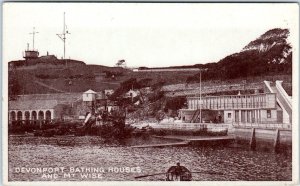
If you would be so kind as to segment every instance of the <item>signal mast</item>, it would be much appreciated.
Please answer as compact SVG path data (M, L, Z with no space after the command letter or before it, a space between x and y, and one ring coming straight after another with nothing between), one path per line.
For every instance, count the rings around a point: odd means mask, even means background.
M27 49L25 49L25 54L23 55L23 59L24 57L26 61L30 59L34 59L38 58L39 54L40 53L36 50L35 49L34 47L35 35L40 32L35 31L35 27L33 27L33 32L32 32L28 34L32 35L32 50L29 49L29 43L27 43Z
M63 24L63 33L59 34L55 34L63 41L64 47L64 54L63 59L67 59L65 58L66 48L66 38L67 40L66 35L69 34L70 34L67 29L67 27L65 23L65 13L64 11Z
M40 33L35 31L35 27L33 27L33 32L28 34L34 35L33 36L33 46L32 51L34 51L34 44L35 34Z

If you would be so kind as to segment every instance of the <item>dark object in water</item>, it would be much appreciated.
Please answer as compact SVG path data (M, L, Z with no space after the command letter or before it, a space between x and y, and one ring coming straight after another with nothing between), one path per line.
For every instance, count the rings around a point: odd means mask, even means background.
M171 166L168 170L166 174L166 181L191 181L192 179L192 175L190 171L185 167L184 166L180 166L179 162L178 164L177 162L177 166Z
M75 144L75 140L73 139L67 139L69 140L65 139L57 139L56 143L57 141L57 145L62 146L74 146Z
M180 163L177 163L177 166L171 166L166 173L160 173L144 175L135 177L135 179L147 177L151 176L162 175L166 175L166 181L191 181L192 179L192 175L190 171L185 167L184 166L180 166Z
M141 136L145 137L149 137L150 135L151 132L152 134L153 128L151 127L144 127L140 129L138 128L133 129L132 135L136 137L140 137Z

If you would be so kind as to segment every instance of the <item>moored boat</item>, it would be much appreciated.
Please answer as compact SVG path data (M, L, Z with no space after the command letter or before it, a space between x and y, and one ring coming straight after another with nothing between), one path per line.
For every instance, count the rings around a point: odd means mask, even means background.
M166 174L166 181L191 181L192 179L192 173L185 167L180 165L180 163L177 163L177 166L171 166L168 170Z
M192 172L190 171L185 167L180 165L178 162L176 166L172 166L166 171L168 172L163 173L149 174L140 176L136 176L135 179L147 177L152 176L161 175L165 175L165 181L191 181L192 179Z

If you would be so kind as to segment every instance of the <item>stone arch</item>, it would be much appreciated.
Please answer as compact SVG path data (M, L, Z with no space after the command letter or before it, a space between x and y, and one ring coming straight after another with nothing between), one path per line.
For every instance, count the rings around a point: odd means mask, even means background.
M45 117L47 121L50 121L51 119L51 111L47 110L45 113L45 116L47 117Z
M15 121L16 119L16 112L14 111L13 110L10 114L10 119L11 121Z
M22 113L23 112L19 111L17 113L17 119L18 121L22 120Z
M39 111L38 114L38 120L44 120L44 112L43 111Z
M37 119L37 112L36 111L32 111L32 120L36 121Z
M25 111L24 116L25 114L25 120L30 120L30 112L29 111Z

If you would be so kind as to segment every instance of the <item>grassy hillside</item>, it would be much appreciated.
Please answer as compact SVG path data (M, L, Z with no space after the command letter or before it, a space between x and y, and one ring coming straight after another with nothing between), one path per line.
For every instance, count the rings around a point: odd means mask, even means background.
M66 92L82 92L91 89L98 91L106 89L115 89L119 87L120 83L125 81L131 78L135 78L139 81L145 79L150 79L150 84L152 85L163 81L165 85L178 84L187 84L187 79L192 76L196 79L190 83L192 84L199 79L199 73L195 72L169 71L171 72L135 72L125 69L110 67L91 65L83 65L66 68L67 67L51 67L48 65L47 67L25 68L17 68L9 72L10 88L13 88L12 85L17 84L18 88L16 91L10 91L10 93L19 94L53 93ZM270 81L280 80L284 81L284 86L291 96L292 88L291 84L292 82L291 75L277 75L269 76L263 75L265 76L249 76L231 79L221 79L205 80L202 76L203 85L207 85L228 84L236 82L261 82L265 80L272 80Z
M82 92L91 89L98 91L106 89L115 89L119 87L121 83L129 79L136 79L137 81L146 80L150 82L150 86L159 83L166 85L179 84L193 84L199 82L199 71L150 71L142 71L134 72L130 70L119 67L109 67L101 65L86 65L84 62L70 59L65 60L59 59L52 55L48 55L31 60L22 60L9 62L10 69L9 72L9 94L25 94L42 93L65 92ZM266 80L284 80L283 86L291 96L292 89L292 52L291 47L287 41L289 34L288 29L272 29L255 40L250 42L241 52L226 56L218 62L212 63L179 66L165 67L165 69L190 68L197 68L201 69L202 82L212 86L220 84L230 84L235 82L260 83ZM150 69L146 67L140 67L140 69Z
M111 67L96 65L74 64L70 63L66 66L61 64L45 63L32 65L16 66L10 69L9 74L10 84L17 84L18 88L9 92L15 94L51 93L60 92L82 92L91 89L98 91L106 89L115 89L123 82L131 78L135 78L139 80L147 78L151 80L151 84L154 84L158 82L164 82L167 84L180 83L184 83L191 73L185 72L134 72L128 69L117 67Z

